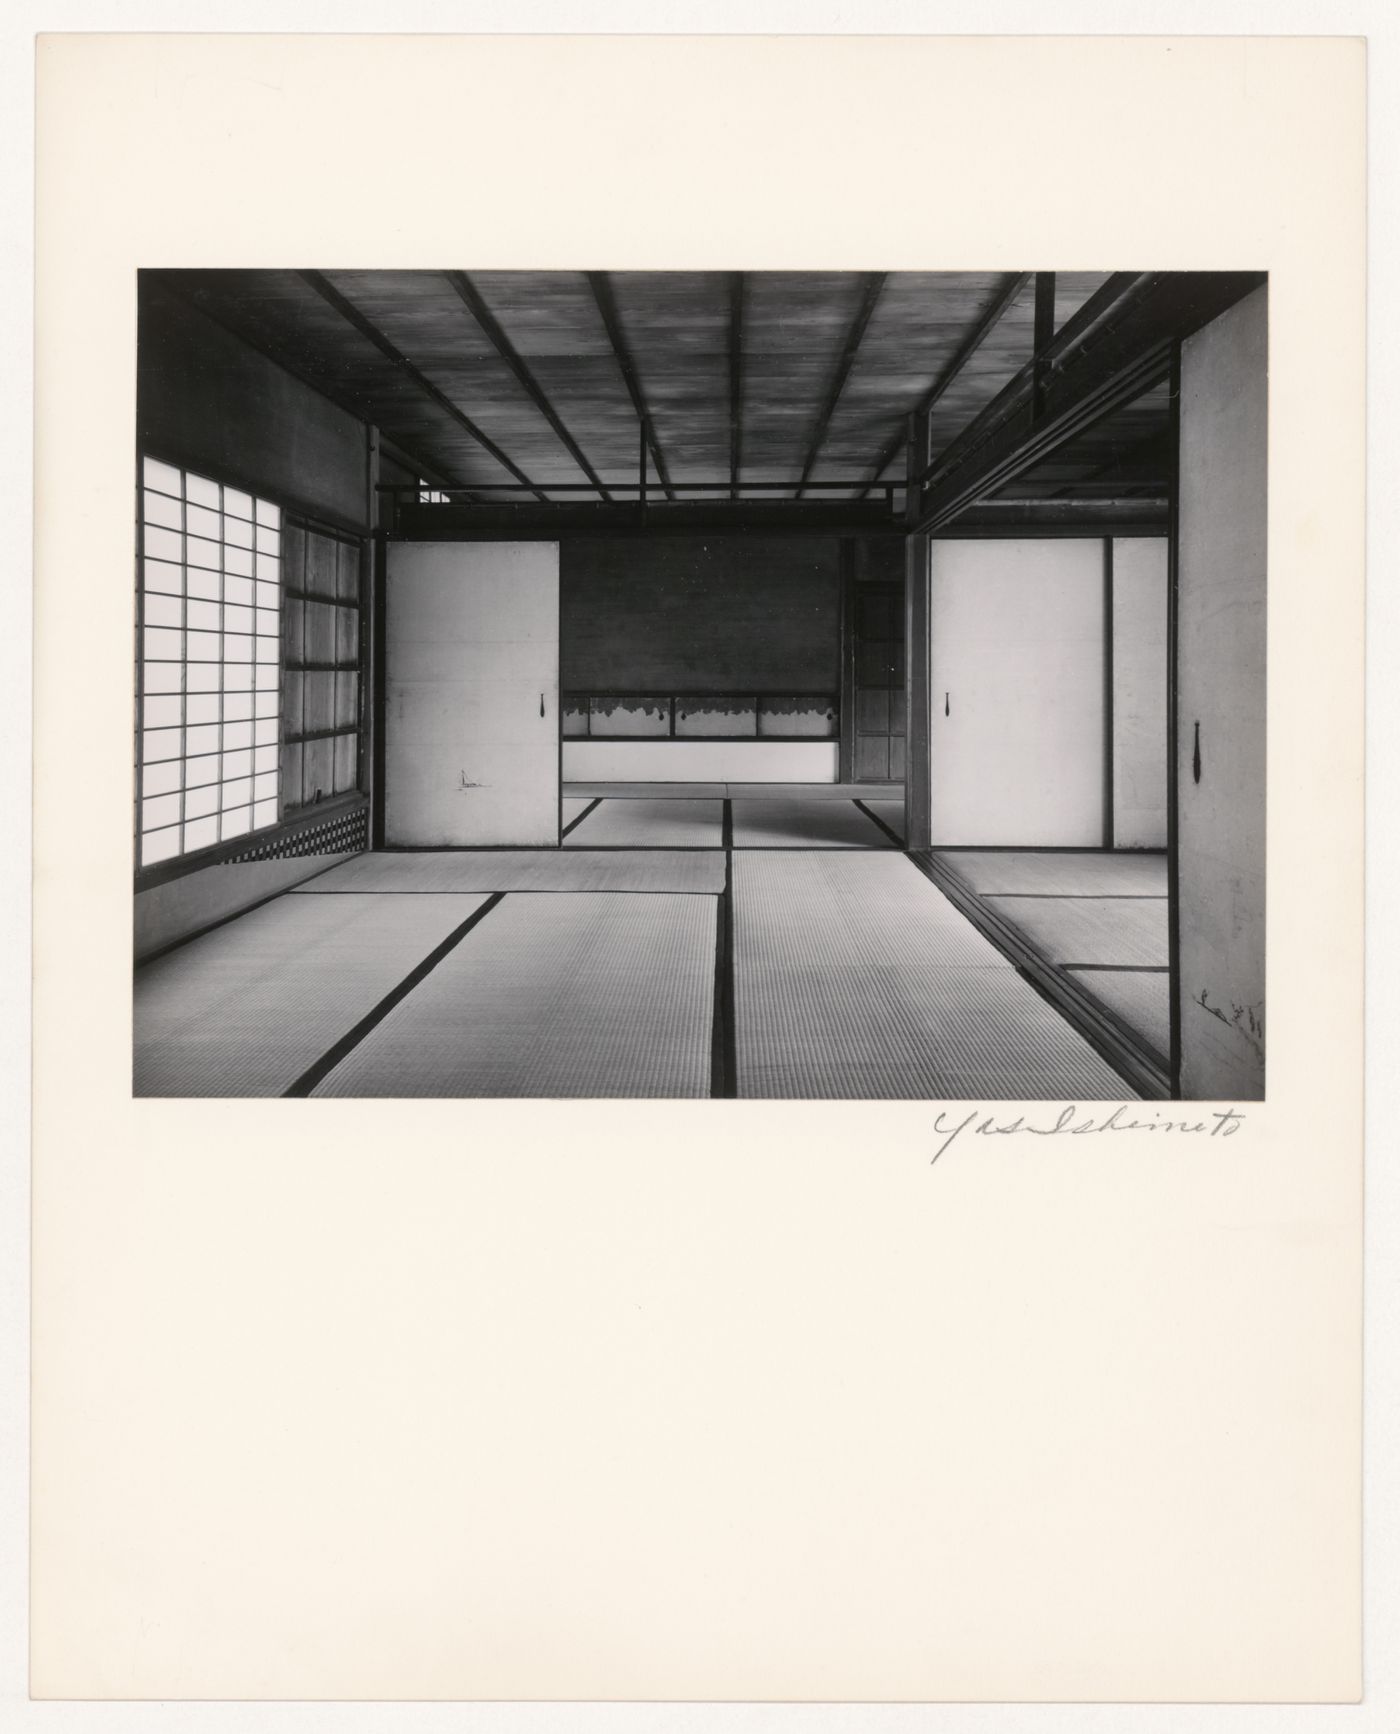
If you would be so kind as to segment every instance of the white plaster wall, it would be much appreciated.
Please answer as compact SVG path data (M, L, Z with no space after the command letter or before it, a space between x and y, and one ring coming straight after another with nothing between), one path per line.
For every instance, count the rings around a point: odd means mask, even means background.
M1102 539L936 540L931 544L931 708L930 731L931 837L934 845L1100 846L1104 839L1104 559Z
M1177 591L1178 671L1177 755L1180 963L1178 984L1183 1095L1198 1099L1258 1100L1264 1092L1266 766L1267 290L1260 289L1182 344L1181 364L1180 492Z
M716 781L833 784L837 778L837 742L803 742L680 740L564 741L563 772L566 782L699 782Z
M551 543L457 543L391 543L387 571L387 681L385 755L385 839L391 845L557 845L559 841L559 545Z
M1165 849L1167 842L1167 707L1168 541L1160 537L1115 539L1113 543L1113 736L1114 846L1121 848Z

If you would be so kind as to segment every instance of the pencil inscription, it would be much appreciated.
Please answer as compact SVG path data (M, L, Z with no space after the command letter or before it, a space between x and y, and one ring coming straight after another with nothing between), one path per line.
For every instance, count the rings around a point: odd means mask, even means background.
M975 1109L960 1120L945 1122L945 1110L940 1110L934 1122L934 1135L942 1140L929 1161L935 1163L963 1133L998 1137L1024 1135L1038 1137L1079 1136L1132 1131L1227 1138L1236 1135L1247 1116L1233 1109L1208 1111L1202 1119L1172 1118L1154 1113L1148 1118L1140 1117L1122 1103L1102 1117L1081 1113L1078 1104L1066 1104L1050 1124L1038 1123L1023 1114L1009 1120L998 1120L996 1116Z

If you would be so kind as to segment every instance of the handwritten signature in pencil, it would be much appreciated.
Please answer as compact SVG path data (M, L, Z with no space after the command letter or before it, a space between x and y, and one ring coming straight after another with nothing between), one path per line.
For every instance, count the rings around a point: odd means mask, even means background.
M964 1134L995 1137L1028 1135L1037 1137L1088 1136L1132 1131L1229 1138L1237 1133L1247 1117L1233 1108L1207 1111L1203 1118L1180 1118L1156 1113L1143 1117L1123 1103L1102 1117L1082 1113L1078 1104L1066 1104L1053 1121L1041 1124L1023 1114L1005 1121L976 1108L959 1120L945 1124L946 1110L940 1110L934 1122L934 1135L942 1139L930 1160L935 1163Z

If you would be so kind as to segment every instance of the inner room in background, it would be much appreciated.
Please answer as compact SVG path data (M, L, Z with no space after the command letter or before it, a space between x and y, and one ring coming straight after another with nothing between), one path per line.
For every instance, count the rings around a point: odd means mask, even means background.
M141 272L138 333L134 1092L142 1096L633 1097L1160 1100L1264 1098L1266 282L1260 273L354 271L293 269Z

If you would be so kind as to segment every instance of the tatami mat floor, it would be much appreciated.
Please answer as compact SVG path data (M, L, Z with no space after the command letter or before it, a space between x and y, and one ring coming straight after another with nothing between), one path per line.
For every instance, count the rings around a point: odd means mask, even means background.
M694 847L719 849L723 841L723 801L718 799L694 799L608 798L588 807L563 839L566 848L611 847Z
M282 1094L486 901L485 895L389 898L373 895L318 897L286 895L139 968L134 995L134 1094L138 1096L265 1096Z
M1123 1098L1124 1081L902 855L742 855L734 862L737 1092L744 1097L826 1098Z
M1069 851L951 850L934 852L938 864L961 879L988 908L1021 933L1048 963L1058 967L1139 1037L1163 1061L1169 1050L1168 899L1166 855L1156 851Z
M580 894L506 899L315 1088L316 1095L416 1097L699 1097L709 1093L717 911L709 898Z
M137 1095L837 1097L911 1099L1133 1097L1130 1086L852 799L768 795L623 797L574 794L577 841L555 850L400 851L362 854L136 970L134 1088ZM1156 956L1165 907L1152 893L1049 892L1043 870L1001 858L972 867L1027 924L1064 966L1113 970L1103 996L1123 1019L1156 1036L1158 974L1117 964ZM589 843L590 837L720 836L727 827L731 846ZM1102 857L1075 884L1104 881Z

